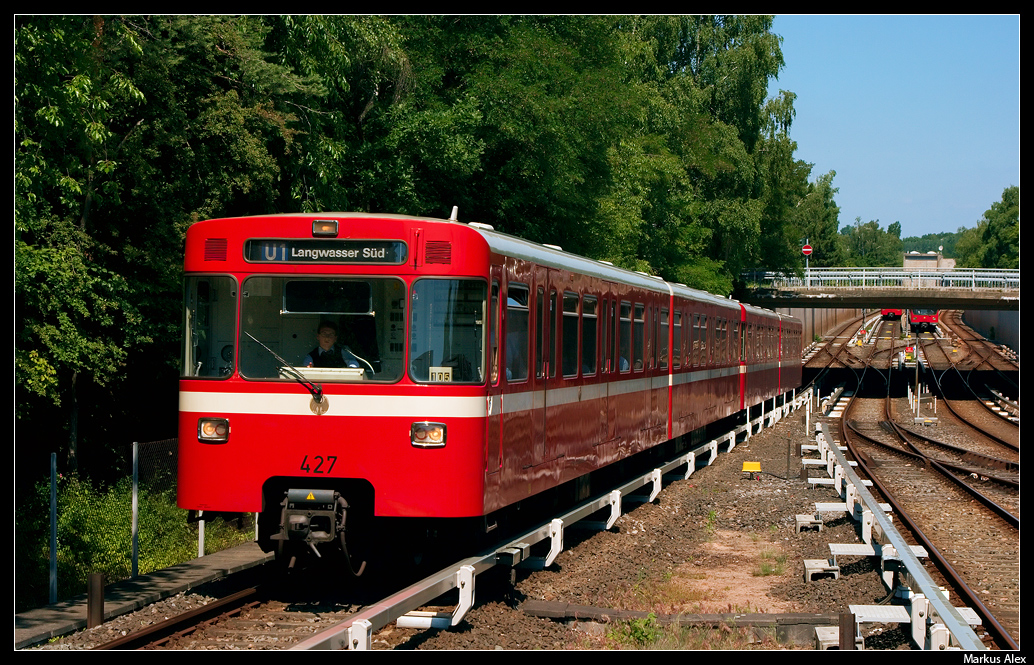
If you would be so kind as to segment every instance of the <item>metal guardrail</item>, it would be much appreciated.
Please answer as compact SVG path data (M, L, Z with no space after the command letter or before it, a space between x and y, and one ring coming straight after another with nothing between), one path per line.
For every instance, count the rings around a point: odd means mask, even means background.
M866 517L872 516L875 530L883 534L882 540L892 547L909 581L907 585L915 595L910 606L913 611L920 611L927 605L935 611L940 624L949 632L956 646L967 651L978 651L987 649L963 616L945 597L922 563L915 555L892 521L885 514L879 503L869 492L850 464L834 439L827 424L821 424L817 429L824 440L830 453L835 457L850 505L852 497L858 506L850 511L855 514L864 511ZM929 648L925 631L918 633L913 629L913 637L922 650ZM915 625L928 627L934 618L921 615Z
M902 268L876 267L845 268L810 268L801 276L779 272L763 272L743 273L743 279L762 287L775 288L879 288L922 289L926 288L975 290L980 289L1019 290L1019 269L970 269L924 270Z
M763 402L760 416L687 453L683 453L652 470L603 495L584 503L562 516L545 523L505 545L456 563L371 606L338 625L324 630L293 646L290 650L370 650L373 632L393 622L409 619L408 627L447 627L457 625L474 602L475 576L497 565L529 565L548 566L563 549L563 529L603 510L610 512L606 522L593 525L598 528L610 528L621 514L623 499L645 487L650 487L650 494L641 498L652 502L661 490L663 476L683 467L686 479L700 466L709 466L719 455L719 446L727 445L727 451L766 427L774 425L791 412L809 403L811 394L794 390L784 395L784 404L767 409ZM455 589L459 591L460 601L454 612L430 616L414 615L417 608ZM550 541L549 553L544 557L531 557L531 547L543 541Z

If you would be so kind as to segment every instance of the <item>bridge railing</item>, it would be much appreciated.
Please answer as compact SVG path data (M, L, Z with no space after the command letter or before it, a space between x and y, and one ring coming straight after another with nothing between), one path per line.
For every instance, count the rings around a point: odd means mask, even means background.
M892 288L911 289L944 288L972 290L983 289L1008 290L1019 291L1019 269L969 269L927 270L881 267L861 267L857 268L809 268L799 276L780 272L755 272L742 274L744 280L763 288L796 288L800 289L817 288L825 289L834 288Z

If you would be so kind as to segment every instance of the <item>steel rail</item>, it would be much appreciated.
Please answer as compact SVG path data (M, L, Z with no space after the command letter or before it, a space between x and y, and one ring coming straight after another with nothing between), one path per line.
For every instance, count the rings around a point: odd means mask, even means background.
M132 632L115 640L96 646L93 650L133 650L162 639L179 631L183 631L184 626L201 623L207 619L231 611L235 611L260 594L260 587L253 587L235 593L206 605Z
M847 435L848 406L841 419L840 426L841 439L857 462L859 470L863 471L914 535L927 549L932 559L946 577L956 585L964 602L980 614L997 641L1015 650L1019 646L939 550L922 531L918 524L897 500L893 494L866 465L865 456L861 455ZM946 624L952 635L957 637L956 630L979 642L975 633L951 604L943 600L936 585L919 560L912 554L910 549L875 501L862 485L859 478L856 484L859 494L868 497L872 504L868 504L873 516L885 533L888 528L893 534L891 541L909 572L919 585L926 598L934 605L942 619L947 616L942 609L949 612L956 629ZM842 464L846 474L857 477L838 447L831 444L832 450ZM905 455L913 454L906 451L898 451ZM900 544L895 542L894 538L900 538Z
M957 610L942 596L938 586L892 522L887 517L877 501L865 487L859 475L853 470L844 454L834 442L827 425L822 424L823 434L830 443L829 448L843 470L845 481L853 484L860 501L872 515L873 519L889 542L895 549L902 564L920 591L931 604L945 623L945 627L964 650L986 650L987 648ZM916 529L914 524L900 506L866 467L846 437L842 433L842 438L861 469L865 471L893 509L911 529ZM941 558L939 553L925 537L919 537L930 553Z

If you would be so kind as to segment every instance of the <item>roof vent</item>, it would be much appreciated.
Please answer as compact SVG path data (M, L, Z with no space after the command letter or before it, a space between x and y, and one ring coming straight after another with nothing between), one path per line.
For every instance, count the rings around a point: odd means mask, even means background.
M206 238L204 246L204 261L225 261L227 257L227 251L228 241L224 238Z
M425 262L437 264L451 264L451 242L447 241L427 241L425 248Z

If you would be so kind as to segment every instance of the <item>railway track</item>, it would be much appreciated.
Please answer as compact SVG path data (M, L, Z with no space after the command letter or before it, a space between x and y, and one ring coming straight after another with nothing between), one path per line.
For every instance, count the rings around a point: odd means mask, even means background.
M866 369L857 371L858 386L842 420L841 436L861 469L906 524L917 544L923 544L952 588L964 602L979 612L1000 648L1016 648L1019 624L1018 456L1000 441L986 440L978 444L970 443L977 435L972 431L953 438L963 442L948 444L895 421L897 414L912 416L907 405L890 397L890 371L879 381Z

